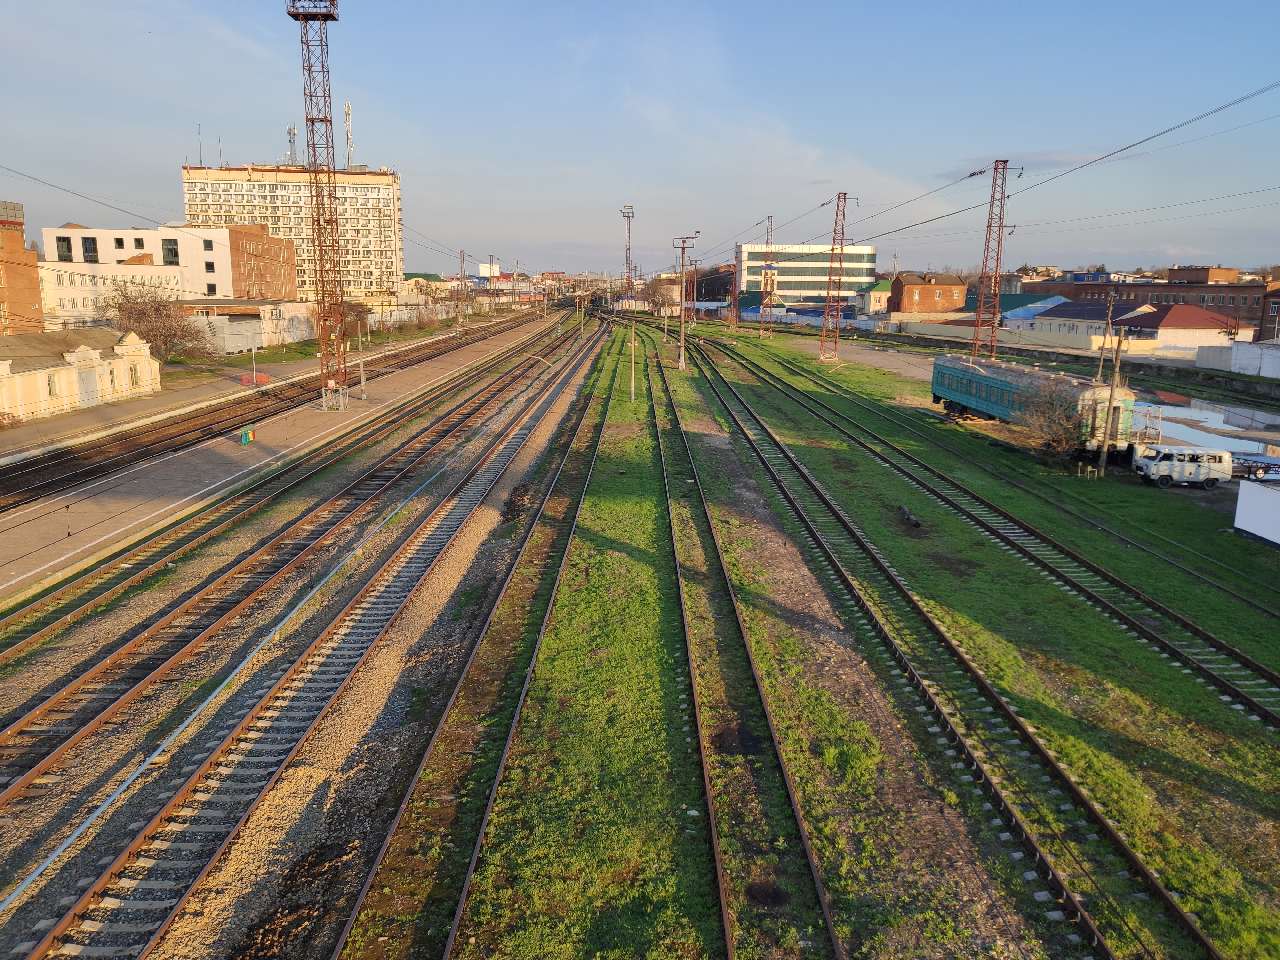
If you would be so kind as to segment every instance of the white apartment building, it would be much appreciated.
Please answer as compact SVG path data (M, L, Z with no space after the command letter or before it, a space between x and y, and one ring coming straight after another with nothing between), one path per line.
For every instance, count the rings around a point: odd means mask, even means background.
M740 291L759 291L761 287L761 269L766 260L775 265L777 279L776 294L785 306L815 308L825 305L831 249L831 244L775 244L768 255L764 244L738 244L736 250L738 285ZM876 248L868 245L847 245L843 249L842 298L853 303L856 293L875 282Z
M205 297L291 300L297 297L293 242L271 237L262 224L206 228L179 225L154 228L92 228L70 223L41 230L45 259L39 263L42 299L50 327L80 326L96 315L111 286L140 284L157 289L173 299Z
M244 223L264 223L273 236L291 239L297 247L296 276L298 297L307 301L315 298L315 267L312 240L310 179L305 166L247 166L237 167L184 166L182 170L184 209L189 223L205 226ZM342 284L346 299L373 304L393 304L403 279L404 255L399 175L392 170L357 167L336 171Z
M109 264L105 263L65 263L43 260L38 263L39 284L46 332L93 325L100 319L102 302L114 286L122 286L134 290L147 289L167 299L175 300L184 297L182 267L140 263Z

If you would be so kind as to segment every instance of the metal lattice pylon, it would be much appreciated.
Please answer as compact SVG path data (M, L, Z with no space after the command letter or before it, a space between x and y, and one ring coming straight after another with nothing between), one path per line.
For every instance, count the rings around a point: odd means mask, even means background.
M1001 313L1000 300L1000 276L1005 220L1007 160L994 161L992 172L992 186L982 266L978 286L971 356L975 360L982 352L995 359Z
M347 381L346 343L343 328L343 295L340 268L339 232L332 105L328 57L327 25L338 19L337 0L287 0L287 14L300 24L309 179L310 183L313 268L322 393L326 405L343 406Z
M838 357L840 325L843 306L841 292L843 273L845 239L844 235L847 194L841 191L837 196L829 263L827 291L819 345L819 360L833 363Z

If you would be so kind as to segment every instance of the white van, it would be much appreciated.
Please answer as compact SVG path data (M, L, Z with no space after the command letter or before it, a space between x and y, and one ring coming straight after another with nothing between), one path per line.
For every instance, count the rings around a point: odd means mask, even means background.
M1153 483L1165 489L1175 483L1197 484L1207 490L1212 489L1220 482L1228 482L1232 477L1232 459L1229 451L1202 448L1160 445L1144 447L1139 456L1134 459L1134 469L1142 478L1144 483Z

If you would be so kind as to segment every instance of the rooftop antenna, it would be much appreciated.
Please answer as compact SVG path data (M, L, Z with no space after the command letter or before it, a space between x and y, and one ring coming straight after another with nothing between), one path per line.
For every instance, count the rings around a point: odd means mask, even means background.
M298 130L295 124L290 124L287 130L289 149L287 157L287 161L289 165L297 165L297 160L296 143Z
M347 151L346 168L351 169L354 148L354 144L352 126L352 108L349 100L344 102L344 120L346 135L346 147Z
M218 159L220 168L225 166L223 158L223 154L221 140L220 135L217 140L218 144Z
M197 122L198 152L198 164L203 167L202 133L201 128L201 124Z

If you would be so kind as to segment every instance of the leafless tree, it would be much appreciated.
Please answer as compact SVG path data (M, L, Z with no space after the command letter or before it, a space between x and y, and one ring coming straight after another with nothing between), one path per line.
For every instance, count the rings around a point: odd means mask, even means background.
M1015 422L1027 429L1049 456L1060 459L1067 459L1081 447L1086 424L1076 394L1067 383L1048 382L1031 394L1015 416Z
M100 317L111 326L124 332L132 332L148 343L154 356L163 362L167 362L178 356L194 359L207 357L211 352L211 344L207 329L196 317L183 315L176 303L163 297L156 291L146 287L128 286L116 286L107 294L99 308Z

